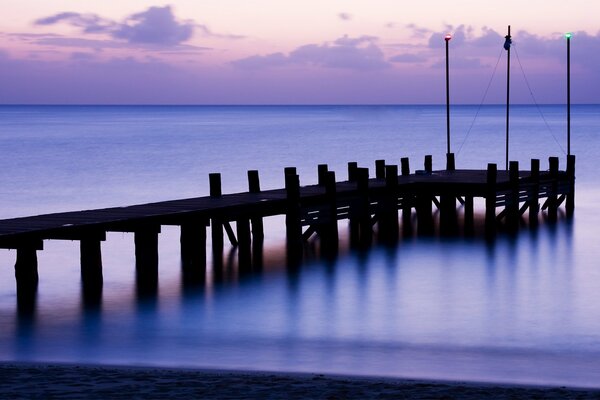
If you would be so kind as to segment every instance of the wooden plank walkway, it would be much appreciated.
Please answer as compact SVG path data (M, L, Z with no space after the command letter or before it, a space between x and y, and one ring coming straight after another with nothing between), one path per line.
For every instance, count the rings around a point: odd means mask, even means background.
M496 164L488 164L488 170L455 170L453 154L449 154L446 170L432 171L431 156L426 156L423 170L410 173L407 158L402 159L400 175L396 165L387 165L381 160L377 160L375 177L369 178L369 169L348 163L348 180L338 182L326 165L319 165L319 185L301 186L295 168L285 168L285 188L261 191L257 171L248 171L249 193L222 194L220 174L209 174L210 196L109 208L57 213L0 220L0 248L17 249L15 272L17 283L17 292L31 297L37 288L38 276L37 251L43 249L43 242L48 239L80 241L82 282L86 291L96 296L102 284L101 242L106 239L106 231L134 232L137 280L140 287L156 288L158 276L158 236L162 225L181 225L181 251L182 265L188 276L203 278L206 266L207 226L211 229L213 259L217 268L223 254L225 233L232 245L237 246L240 267L251 265L250 257L262 249L264 216L285 215L288 260L301 259L304 241L317 234L322 254L337 254L339 242L338 220L349 219L351 246L368 246L372 241L375 224L379 241L395 243L399 233L399 210L402 214L403 229L412 225L416 215L417 234L432 234L434 230L434 204L439 211L439 234L456 234L458 226L457 200L463 206L464 235L473 231L474 198L485 199L485 231L493 233L500 220L508 229L516 229L523 214L528 211L530 225L537 224L541 199L546 199L541 208L551 221L556 219L559 207L564 201L567 216L573 215L574 206L575 156L568 156L566 171L558 171L558 157L549 157L549 171L540 171L540 160L532 160L530 171L520 171L516 162L511 162L509 171L498 171ZM235 222L236 233L229 222Z

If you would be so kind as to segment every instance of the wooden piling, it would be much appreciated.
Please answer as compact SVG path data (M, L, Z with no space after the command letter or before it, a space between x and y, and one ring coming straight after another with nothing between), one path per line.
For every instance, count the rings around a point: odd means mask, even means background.
M449 188L446 188L443 194L440 195L440 233L445 236L455 235L458 227L457 222L457 212L456 208L457 194Z
M427 173L432 173L432 155L426 155L424 159L424 168Z
M386 169L385 160L375 160L375 171L376 179L385 179L385 167Z
M251 226L252 240L256 242L257 241L264 241L264 231L263 218L259 215L255 215L250 218ZM248 178L249 190L250 193L260 193L261 189L260 188L259 172L256 170L249 170L247 174L248 174Z
M398 222L398 166L394 165L387 165L385 168L385 172L386 188L379 217L379 232L380 240L390 244L396 243L399 231Z
M236 224L238 241L238 258L239 262L238 264L240 270L250 270L251 266L251 238L250 223L249 219L243 217L236 220Z
M446 170L450 171L454 171L455 169L455 157L454 153L447 153L446 156Z
M510 191L507 196L505 208L506 210L506 224L509 231L515 231L518 229L520 216L519 209L519 165L518 161L509 161L509 181Z
M369 172L368 168L358 168L357 173L358 207L359 240L359 244L361 248L365 248L371 245L372 241L372 228L370 207L369 200Z
M82 282L84 283L84 287L87 286L102 285L103 280L101 246L101 241L105 239L91 236L83 237L80 241L80 254L81 276ZM101 233L104 237L104 232Z
M180 235L181 257L182 267L184 282L200 282L204 281L206 273L206 238L207 240L206 229L207 221L200 219L196 219L181 224L180 229Z
M321 186L325 186L327 177L328 169L328 165L326 164L319 164L318 167L318 185Z
M224 233L223 222L221 218L217 216L213 216L210 221L211 229L212 249L214 262L218 266L222 264L222 257L224 245ZM221 173L209 173L209 183L210 197L217 198L222 196L221 181Z
M575 203L575 155L571 154L567 156L567 162L566 173L569 181L568 186L569 184L568 192L566 196L566 214L568 218L572 217L574 213Z
M464 199L464 233L466 236L470 236L474 234L474 197L471 195L466 195Z
M134 231L135 252L136 262L136 271L137 283L143 292L153 293L157 287L158 281L158 265L159 261L158 246L158 235L160 232L160 226L148 225L140 227Z
M354 182L357 178L356 176L356 172L358 168L358 163L356 162L348 162L347 167L348 165L348 181Z
M300 184L298 175L289 173L285 175L285 187L287 200L286 211L286 234L288 255L291 259L296 260L302 255L302 229L300 217Z
M410 175L409 159L408 157L405 157L401 158L401 172L402 176L406 176Z
M334 256L337 254L339 246L339 238L337 218L336 180L334 171L328 171L325 180L325 187L327 210L327 222L321 227L319 232L321 240L322 252L327 256Z
M558 157L549 157L549 170L550 174L551 182L548 194L548 207L547 212L549 221L553 222L557 220L558 212L558 181L559 161Z
M37 246L35 246L24 244L16 249L15 276L17 284L17 291L22 290L30 290L37 287L39 279L38 270Z
M496 194L497 171L497 164L493 163L489 163L487 168L486 185L486 195L485 199L486 211L485 225L487 234L491 234L495 232L496 222L496 200L497 192Z
M538 222L539 207L539 196L540 164L540 159L531 159L531 173L530 177L531 185L529 192L528 198L529 204L529 225L533 227L537 226Z

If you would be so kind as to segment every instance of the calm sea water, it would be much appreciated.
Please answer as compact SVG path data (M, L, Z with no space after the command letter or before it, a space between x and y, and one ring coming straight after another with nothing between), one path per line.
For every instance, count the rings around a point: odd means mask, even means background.
M600 106L574 106L571 151L577 155L577 191L575 220L543 225L535 232L524 230L515 238L500 236L492 244L480 239L411 238L393 248L375 247L367 252L351 252L344 241L339 259L325 262L312 255L309 246L305 263L295 273L286 268L283 219L267 218L263 272L242 276L236 269L235 252L226 247L224 272L218 281L209 264L207 285L189 289L182 284L177 227L164 227L160 237L160 273L158 296L141 298L136 291L132 234L110 232L103 244L104 284L101 305L89 308L82 302L78 242L48 241L39 256L40 283L34 315L18 315L14 277L15 251L0 250L0 361L42 361L319 372L445 379L600 386L600 247L598 243L600 180L595 166L600 150ZM245 191L247 169L259 169L263 188L282 187L284 166L297 166L302 184L316 183L316 164L327 163L342 178L349 160L372 168L375 158L398 164L401 157L410 156L412 169L421 169L424 154L433 154L435 168L444 168L445 138L445 107L439 106L178 107L64 107L0 106L0 218L61 211L123 205L208 194L208 172L222 172L224 192ZM452 108L452 146L457 155L457 168L484 168L489 161L504 166L504 108L459 106ZM564 106L514 106L511 111L511 158L528 167L530 157L541 158L544 169L549 155L561 156L561 169L565 164L566 132Z

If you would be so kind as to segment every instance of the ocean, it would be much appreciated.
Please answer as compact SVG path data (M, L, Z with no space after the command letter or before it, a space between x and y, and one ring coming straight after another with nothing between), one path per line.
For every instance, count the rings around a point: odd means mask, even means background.
M598 243L600 177L595 170L600 148L600 105L575 105L572 110L572 153L577 156L575 219L560 218L557 224L542 222L537 230L522 229L517 236L499 235L493 243L480 238L406 238L393 247L375 245L368 251L349 250L344 222L340 222L342 249L336 260L321 260L307 244L305 260L297 271L286 268L284 221L280 216L265 219L264 269L249 275L238 272L235 252L226 241L223 272L215 275L209 255L206 285L190 288L182 282L178 227L163 227L159 240L159 286L156 296L141 296L136 290L133 234L109 232L103 246L104 283L101 303L91 307L82 298L78 242L47 240L38 255L40 281L34 313L18 313L14 273L15 251L0 250L0 360L229 369L262 370L600 387L600 247ZM283 187L283 167L296 166L303 185L317 183L317 164L326 163L343 180L349 160L373 170L376 158L399 165L401 157L409 157L412 170L423 168L423 155L432 154L434 169L444 169L446 146L445 106L0 106L0 218L133 204L208 195L208 173L221 172L224 193L247 191L246 170L259 169L262 189ZM452 106L452 147L458 168L484 169L490 161L504 169L505 109L501 106ZM566 162L566 107L561 105L511 107L510 157L527 170L531 158L541 158L542 169L548 169L548 156L559 156L562 170Z

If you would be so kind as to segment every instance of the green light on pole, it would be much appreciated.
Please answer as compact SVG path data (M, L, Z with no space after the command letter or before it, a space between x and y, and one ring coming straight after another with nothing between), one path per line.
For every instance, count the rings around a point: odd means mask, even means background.
M564 35L566 39L571 39L572 35L572 33L570 32L566 33L564 34L566 35Z

